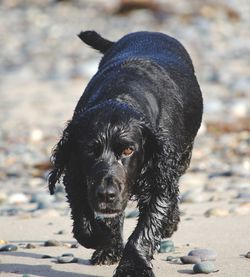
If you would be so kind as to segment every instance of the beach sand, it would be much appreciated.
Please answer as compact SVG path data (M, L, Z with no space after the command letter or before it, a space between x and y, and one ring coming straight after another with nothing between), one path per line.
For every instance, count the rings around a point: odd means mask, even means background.
M13 252L0 252L0 276L12 277L27 274L31 276L44 276L48 277L59 276L63 277L84 276L101 276L106 277L111 276L115 269L116 265L108 266L96 266L90 265L89 260L93 251L80 246L74 249L67 245L74 243L71 232L71 221L68 216L60 216L62 217L34 218L6 217L0 217L1 234L1 238L18 246L18 250ZM178 276L185 276L193 274L192 269L193 265L183 265L179 260L175 262L167 262L165 257L170 256L178 257L186 255L191 250L197 248L206 248L215 250L218 254L215 264L215 268L218 272L209 274L211 276L222 277L233 277L237 276L244 277L248 277L250 268L250 260L243 256L249 251L250 239L249 235L250 225L249 215L235 216L230 216L221 218L215 217L207 218L202 215L202 211L208 209L208 204L193 204L188 209L188 214L182 220L177 231L172 238L176 248L173 253L167 253L155 254L153 264L155 274L160 277L169 276L173 277ZM56 257L69 252L79 259L78 263L60 264L56 262ZM132 231L136 223L136 219L125 219L124 236L126 239ZM43 243L51 238L67 244L65 246L53 247L44 247ZM35 244L38 248L30 249L25 249L27 243ZM41 257L46 254L55 257L51 259L42 259ZM57 234L59 230L65 230L65 234L59 235ZM189 212L192 217L192 219L189 218Z

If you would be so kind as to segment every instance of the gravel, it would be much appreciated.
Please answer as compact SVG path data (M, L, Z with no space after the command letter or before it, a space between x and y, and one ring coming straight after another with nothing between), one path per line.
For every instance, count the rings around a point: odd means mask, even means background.
M56 196L50 196L47 187L47 178L51 166L49 160L52 148L58 140L66 123L71 117L75 106L89 79L96 71L101 55L81 43L76 34L82 30L95 29L105 37L115 41L128 32L144 30L165 32L179 39L187 49L192 57L204 98L204 114L202 127L195 142L191 165L186 175L181 178L180 183L182 217L193 216L199 212L202 216L241 216L250 214L250 188L249 184L250 172L250 79L249 75L250 69L249 59L250 53L250 6L245 0L217 1L195 1L189 2L182 0L175 3L169 0L160 1L163 11L160 17L148 10L133 11L125 15L113 15L118 2L99 0L77 0L57 2L50 0L39 1L31 0L23 1L19 0L9 1L5 0L1 2L0 17L1 46L0 65L1 96L0 107L0 216L58 217L70 213L65 198L64 188L58 184ZM202 203L207 203L211 206L209 210L196 211L193 207ZM128 216L135 217L139 214L133 210Z

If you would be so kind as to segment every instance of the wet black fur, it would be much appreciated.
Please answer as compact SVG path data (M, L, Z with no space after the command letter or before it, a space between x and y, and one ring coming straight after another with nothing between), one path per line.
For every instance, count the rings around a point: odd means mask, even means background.
M54 191L55 184L63 175L63 182L65 186L72 213L74 236L80 244L88 248L96 249L91 260L93 264L111 264L120 262L114 276L154 276L151 263L152 257L162 238L170 237L176 229L179 221L178 198L178 180L188 167L191 156L193 142L201 123L202 111L202 99L200 89L196 79L191 59L186 51L178 41L162 33L140 32L128 34L116 43L104 39L94 31L81 32L79 37L86 43L104 54L99 66L99 70L89 83L78 103L73 116L64 131L61 139L55 148L52 157L54 166L49 179L49 188L52 195ZM138 140L140 135L144 142L141 146L142 165L137 165L139 172L131 184L124 183L130 196L134 195L137 200L140 214L137 225L124 248L122 237L123 213L114 218L99 219L95 217L88 195L87 180L87 162L78 145L78 141L89 136L87 128L92 128L89 124L93 124L98 133L103 131L103 122L121 127L130 125L141 131L136 135Z

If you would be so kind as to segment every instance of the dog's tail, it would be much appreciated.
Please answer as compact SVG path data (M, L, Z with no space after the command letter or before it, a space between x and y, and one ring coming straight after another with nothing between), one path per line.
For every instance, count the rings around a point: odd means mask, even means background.
M82 41L88 45L104 54L104 53L115 43L104 38L96 32L94 31L83 31L85 32L80 32L80 34L78 34L78 36Z

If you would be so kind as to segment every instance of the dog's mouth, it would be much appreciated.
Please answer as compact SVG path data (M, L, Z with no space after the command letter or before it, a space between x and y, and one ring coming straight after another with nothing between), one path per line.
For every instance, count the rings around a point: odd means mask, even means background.
M120 215L122 213L116 212L95 212L94 215L95 213L95 218L98 219L110 218L114 218Z
M122 207L121 207L119 202L119 204L115 203L117 204L112 203L100 202L95 206L93 210L94 210L94 215L96 219L113 218L120 216L123 211Z

